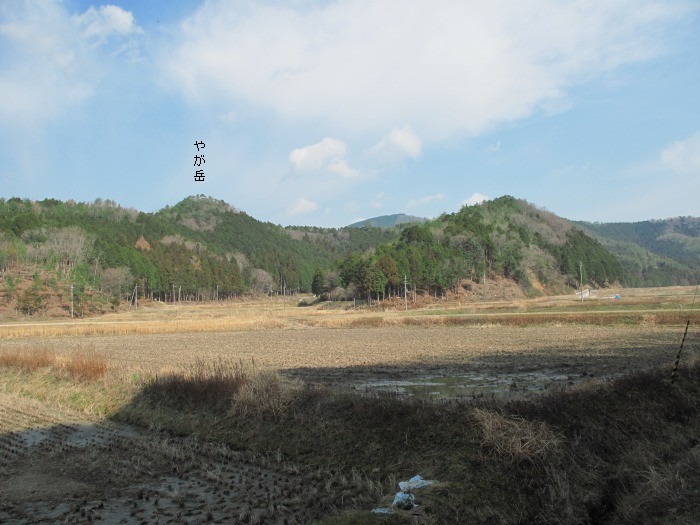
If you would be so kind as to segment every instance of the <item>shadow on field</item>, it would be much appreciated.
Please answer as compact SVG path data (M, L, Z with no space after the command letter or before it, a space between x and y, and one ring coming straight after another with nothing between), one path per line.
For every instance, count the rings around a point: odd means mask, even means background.
M159 432L108 421L91 422L52 415L47 407L35 401L0 395L0 411L3 427L16 429L0 433L0 524L50 523L215 523L302 524L352 504L349 494L370 493L373 501L379 494L365 478L356 473L354 477L333 477L326 471L303 472L287 462L201 440L194 432L182 437L175 437L173 429L163 429Z
M700 523L700 361L695 350L685 356L674 384L670 379L669 348L639 348L614 356L553 356L552 352L480 356L465 364L445 360L395 366L287 370L281 373L255 369L240 362L197 362L187 370L145 378L127 404L113 413L109 440L83 441L83 448L68 447L49 414L41 413L47 432L60 437L57 447L14 457L0 466L0 521L9 523L66 521L146 522L283 523L573 523ZM614 379L573 389L560 389L524 399L453 399L440 402L388 392L357 392L342 387L383 373L395 378L450 372L537 370L598 375L607 366L614 373L630 372ZM421 511L383 516L369 514L369 508L389 505L397 482L417 474L440 482L416 494ZM98 380L73 378L59 362L61 374L54 377L77 391ZM0 439L8 451L35 435L4 432ZM32 408L7 404L0 406L20 422Z
M311 514L341 515L323 523L367 523L368 512L345 516L344 508L366 509L387 503L396 481L418 474L441 482L419 495L422 514L406 516L407 522L464 523L697 523L700 518L700 363L697 359L681 368L675 385L669 380L669 367L635 372L588 388L562 390L524 400L452 400L439 403L384 392L362 395L329 385L300 381L304 370L288 371L283 375L246 369L243 365L201 364L189 373L157 378L144 387L131 404L114 417L121 421L163 428L180 435L195 435L206 441L300 465L307 486L315 486L303 499Z

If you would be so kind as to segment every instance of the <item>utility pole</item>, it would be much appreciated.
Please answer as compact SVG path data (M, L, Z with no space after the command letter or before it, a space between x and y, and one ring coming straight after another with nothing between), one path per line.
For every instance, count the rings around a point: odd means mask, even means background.
M138 289L138 285L136 282L134 292L134 304L136 311L138 308L138 301L137 297Z
M582 266L582 261L580 261L580 282L581 298L581 302L583 302L583 285Z
M71 299L71 318L75 317L74 316L74 308L73 297L74 285L72 284L70 285Z
M405 275L404 278L404 291L405 307L405 311L407 311L407 275Z

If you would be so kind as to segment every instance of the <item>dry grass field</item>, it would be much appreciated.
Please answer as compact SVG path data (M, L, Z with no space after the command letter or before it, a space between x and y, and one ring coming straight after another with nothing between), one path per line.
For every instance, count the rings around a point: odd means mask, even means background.
M472 522L515 523L527 522L576 523L599 521L637 523L649 508L635 503L643 497L676 516L678 523L693 523L693 509L700 496L691 485L700 478L700 456L694 427L682 423L698 405L698 307L692 308L694 287L661 289L600 291L582 303L574 296L463 304L457 297L404 310L400 303L353 309L352 304L299 306L296 298L195 305L150 303L140 308L88 320L0 319L0 522L15 523L152 523L309 523L441 523L456 512ZM476 375L509 378L503 391L456 401L432 401L373 390L371 386L432 378L457 378ZM446 482L424 496L421 513L364 514L393 492L396 480L419 472ZM687 389L669 388L668 379L687 321L691 320L679 382ZM550 393L538 398L522 383L530 374ZM494 492L480 499L466 493L452 494L455 484ZM640 421L657 433L634 441ZM664 407L666 402L678 405L672 415ZM521 487L511 498L505 487ZM627 446L614 440L632 435ZM663 431L654 427L671 417ZM571 422L560 419L563 412L571 414ZM611 431L611 420L622 421Z

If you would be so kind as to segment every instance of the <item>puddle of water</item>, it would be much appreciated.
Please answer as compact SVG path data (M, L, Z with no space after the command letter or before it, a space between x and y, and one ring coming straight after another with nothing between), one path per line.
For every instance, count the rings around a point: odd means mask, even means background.
M550 389L560 388L582 383L591 380L590 376L578 374L572 375L550 370L537 370L539 371L496 373L474 372L451 376L426 376L414 378L397 380L380 380L362 383L356 388L371 391L389 391L407 395L441 398L508 397L516 397L529 394L542 393Z
M60 424L52 427L44 427L32 428L11 432L8 437L21 448L31 448L44 443L81 448L97 445L101 445L116 437L129 437L133 438L137 436L136 431L126 426L120 426L85 424L72 424L68 425Z

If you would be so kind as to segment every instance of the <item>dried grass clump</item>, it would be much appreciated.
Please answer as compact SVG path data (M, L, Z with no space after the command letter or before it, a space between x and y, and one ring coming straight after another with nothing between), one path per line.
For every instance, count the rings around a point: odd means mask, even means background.
M254 363L248 364L238 361L228 361L220 358L215 361L196 360L194 364L186 370L157 377L144 389L147 395L171 404L195 406L208 410L223 411L241 415L270 413L274 415L279 415L292 399L293 393L299 389L300 383L287 381L275 372L258 370Z
M57 371L66 372L74 379L85 380L95 380L105 375L108 367L107 359L103 356L94 352L81 351L77 353L60 355L54 350L47 347L40 346L29 348L12 350L0 353L0 367L13 367L28 371L33 371L44 368L52 368Z
M18 349L7 351L0 353L0 367L12 367L19 368L24 370L31 371L51 366L55 364L56 360L56 354L54 350L46 347L35 347L27 349Z
M195 405L214 407L226 404L248 379L248 374L242 362L228 362L220 358L214 361L208 361L198 358L193 365L186 370L162 376L156 376L146 388L148 394L164 400Z
M540 462L549 456L559 456L562 452L563 437L550 429L546 423L526 420L516 416L505 416L495 412L476 408L472 412L483 432L482 444L490 448L498 455L506 458L512 463L528 462L535 464Z
M67 359L60 365L72 378L82 380L95 380L104 376L107 371L108 366L107 359L100 354L84 352L69 355Z
M232 411L244 414L253 414L258 415L269 414L277 417L287 408L294 398L294 394L301 389L301 381L293 382L284 380L278 373L270 371L255 372L234 396Z

